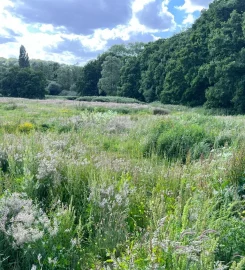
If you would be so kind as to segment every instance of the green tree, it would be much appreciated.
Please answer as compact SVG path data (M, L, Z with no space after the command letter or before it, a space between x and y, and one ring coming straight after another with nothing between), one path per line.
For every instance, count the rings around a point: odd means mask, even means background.
M125 44L115 45L114 45L107 51L111 54L117 57L127 57L136 56L140 54L143 50L145 46L146 45L142 42L137 42L133 43L130 43L126 45Z
M72 70L71 69L69 65L61 65L59 69L57 71L57 83L59 83L62 87L65 90L69 90L72 84L73 80Z
M5 74L4 78L1 83L2 93L5 96L15 97L30 98L39 98L41 99L45 97L45 89L46 81L42 73L34 71L29 68L23 68L13 67L8 70Z
M98 83L100 78L101 78L102 65L109 53L107 52L98 56L97 59L90 61L83 67L82 67L77 80L76 85L79 95L86 96L95 96L99 95Z
M22 44L20 48L19 61L19 67L22 68L26 68L30 67L29 57L24 46Z
M59 63L51 61L38 60L34 59L35 60L30 60L31 68L36 71L42 72L47 80L54 81L58 80L57 79L57 73L59 69L61 66Z
M81 72L80 76L76 85L79 93L82 96L97 96L99 93L97 85L100 77L101 70L99 64L97 60L93 60L93 61L88 62L83 68Z
M120 77L121 61L118 57L109 55L106 58L102 65L101 77L98 83L99 93L101 94L105 93L107 95L115 95L119 94L117 93L119 82Z
M118 89L118 94L121 96L139 99L142 100L145 99L139 91L140 85L139 86L141 73L140 72L140 67L139 60L135 57L130 57L123 66L121 70L120 82L120 86Z
M145 44L142 50L138 55L140 66L141 75L140 78L140 87L139 92L143 95L146 102L151 102L157 99L157 91L162 88L162 83L164 79L164 75L165 71L162 65L164 62L164 57L166 53L164 48L165 40L161 39L155 42L151 42L147 44Z

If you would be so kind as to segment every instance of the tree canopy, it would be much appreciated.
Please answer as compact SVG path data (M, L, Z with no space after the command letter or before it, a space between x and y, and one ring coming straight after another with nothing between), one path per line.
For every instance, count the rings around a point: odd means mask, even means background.
M30 98L39 98L41 99L45 97L45 86L46 82L44 77L42 73L34 71L28 68L24 68L14 67L8 70L5 75L1 83L2 87L2 94L5 96L15 97Z
M105 93L108 95L115 95L119 94L117 92L119 83L120 75L121 63L120 58L110 55L105 58L105 60L102 65L101 77L98 83L99 93Z

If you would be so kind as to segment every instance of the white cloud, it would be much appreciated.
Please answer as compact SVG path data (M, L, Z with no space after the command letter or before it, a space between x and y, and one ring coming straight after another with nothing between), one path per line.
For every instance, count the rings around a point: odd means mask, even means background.
M149 34L149 29L140 23L136 17L135 12L142 9L148 3L155 0L135 0L132 7L133 11L133 15L128 24L123 25L119 25L111 29L107 28L103 29L96 29L93 34L85 35L81 35L65 32L65 27L55 27L51 24L38 23L30 24L21 20L21 18L16 17L4 8L15 5L9 0L1 0L0 13L0 19L1 23L0 30L0 36L6 39L6 43L0 44L0 56L7 57L18 57L20 44L25 46L30 58L50 60L69 63L73 63L78 61L76 56L73 55L71 51L65 51L59 54L51 52L50 48L55 48L65 40L75 40L80 41L84 53L88 52L101 51L107 48L108 41L113 40L120 40L125 41L130 40L131 36L139 34L140 35ZM11 37L6 29L16 33L15 42L7 39ZM155 30L151 30L151 33L155 33ZM81 55L81 58L86 57Z
M41 24L39 28L40 31L43 32L54 32L54 28L55 29L53 25L51 24Z
M135 0L132 5L132 9L134 13L138 12L143 9L146 4L156 1L154 0Z
M4 12L6 7L11 6L13 6L13 3L9 0L1 0L0 11L0 13L3 13Z
M189 25L194 23L195 19L196 18L192 15L194 14L188 14L185 18L182 23L184 25Z
M59 24L43 23L39 21L35 22L28 21L28 17L24 19L18 14L16 15L5 8L10 6L15 7L13 3L22 2L18 0L0 0L0 38L2 37L2 42L0 41L0 57L18 57L20 44L24 45L31 59L41 59L73 64L76 62L85 62L90 58L106 49L110 46L118 42L139 41L148 41L157 39L164 32L168 31L173 32L176 27L175 19L174 15L170 12L168 7L171 0L132 0L132 16L125 24L117 24L113 27L96 28L92 32L80 34L79 31L67 31L68 27L62 26L63 21ZM185 0L185 4L179 8L191 14L194 10L200 10L204 7L196 3L211 1L209 0ZM139 21L138 13L145 12L149 7L148 4L153 5L157 8L150 10L151 18L158 18L151 24L155 27L151 27L146 15ZM183 18L183 25L191 24L194 20L193 16L190 14ZM35 4L40 3L40 15L42 11L42 0L35 0ZM104 0L100 3L112 3L113 0ZM57 0L50 0L50 5L55 5ZM23 4L26 1L31 5L31 0L22 0ZM98 0L86 0L94 3ZM123 0L117 0L119 5ZM115 18L118 14L112 14ZM103 5L99 8L104 9ZM60 0L64 4L64 0ZM127 0L128 4L131 0ZM34 15L32 13L32 20Z
M201 11L203 9L208 7L209 3L210 3L214 0L185 0L185 2L183 6L181 6L175 7L180 10L184 10L187 13L194 13L196 11Z

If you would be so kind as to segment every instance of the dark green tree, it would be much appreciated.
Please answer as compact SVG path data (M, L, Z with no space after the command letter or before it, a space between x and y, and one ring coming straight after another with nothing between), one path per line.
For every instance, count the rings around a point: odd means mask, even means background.
M99 95L99 93L97 85L100 78L100 74L101 70L100 68L97 60L93 60L93 61L88 62L83 68L81 72L80 76L76 85L79 93L82 96L95 96Z
M159 49L162 44L164 44L164 40L159 40L155 42L151 42L145 45L143 51L138 55L139 60L141 73L140 80L140 87L139 92L143 95L146 102L151 102L158 99L157 98L156 89L159 84L159 78L154 78L154 74L156 70L157 67L161 61L161 53Z
M134 98L142 100L144 99L143 95L139 92L140 84L139 86L140 80L140 75L141 77L139 59L136 57L130 57L123 66L121 70L120 82L120 86L118 89L118 95L126 97Z
M23 68L13 67L8 70L5 74L4 78L1 83L2 93L5 96L13 97L32 98L36 98L43 99L45 96L45 89L46 81L42 73L34 71L29 68Z
M104 93L99 93L98 84L99 80L101 77L102 65L106 58L110 54L106 52L98 56L97 59L88 62L82 69L76 83L78 93L82 96L96 96L100 94L106 94Z
M30 66L29 57L24 46L22 44L20 48L19 61L19 67L22 68L29 68Z

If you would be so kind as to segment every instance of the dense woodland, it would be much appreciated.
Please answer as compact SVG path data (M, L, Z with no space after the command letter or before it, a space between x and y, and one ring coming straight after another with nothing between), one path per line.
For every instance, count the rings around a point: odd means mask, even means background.
M77 93L83 96L106 95L113 95L136 98L145 102L160 101L164 103L189 105L193 106L204 105L210 108L224 108L236 113L245 113L245 2L241 0L215 0L210 6L208 10L203 10L200 18L196 20L192 27L167 39L161 39L146 44L142 43L137 43L125 45L114 45L107 51L82 67L65 65L57 63L38 60L30 60L30 67L24 67L25 70L18 71L18 59L8 59L0 58L0 75L2 94L9 96L23 96L23 91L11 91L11 87L16 88L12 83L19 75L25 82L25 76L35 77L36 72L42 72L46 90L39 94L29 94L30 89L24 92L24 97L44 97L45 92L51 94L73 95ZM38 83L40 89L44 89L43 84Z

